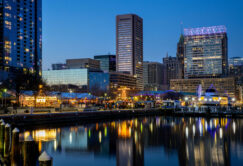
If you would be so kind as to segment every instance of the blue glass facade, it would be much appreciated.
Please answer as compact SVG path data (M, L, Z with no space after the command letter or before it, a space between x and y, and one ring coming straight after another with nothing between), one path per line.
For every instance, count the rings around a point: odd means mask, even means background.
M38 75L41 75L42 57L42 0L1 0L0 3L0 66L0 73L1 75L0 80L7 79L9 74L13 74L17 72L25 71L29 71Z
M98 72L92 72L88 69L66 69L64 70L55 70L43 71L43 78L47 83L47 84L51 86L56 85L75 85L81 87L88 87L88 91L91 91L89 90L94 89L103 91L107 91L109 88L109 75L108 73Z
M97 90L105 92L109 90L109 86L110 82L109 79L110 81L109 73L97 72L89 72L89 87L90 91Z
M43 71L43 79L46 80L47 84L52 86L53 85L68 85L68 84L80 86L87 86L88 84L88 69L69 69L65 70L57 70Z
M94 56L95 61L96 60L99 60L100 62L100 68L102 71L109 72L115 72L116 70L116 55L96 55L98 56Z

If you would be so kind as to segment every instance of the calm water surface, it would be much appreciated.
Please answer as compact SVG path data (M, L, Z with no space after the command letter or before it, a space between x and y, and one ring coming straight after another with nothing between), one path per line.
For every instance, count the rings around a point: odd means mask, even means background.
M243 119L229 119L225 118L217 119L193 118L149 117L151 118L138 118L130 120L125 120L85 125L70 126L58 128L51 128L28 130L23 130L20 135L21 140L31 134L38 145L39 152L46 150L53 158L53 166L73 166L78 165L87 166L92 166L96 165L103 166L109 166L113 165L122 166L180 165L243 165Z

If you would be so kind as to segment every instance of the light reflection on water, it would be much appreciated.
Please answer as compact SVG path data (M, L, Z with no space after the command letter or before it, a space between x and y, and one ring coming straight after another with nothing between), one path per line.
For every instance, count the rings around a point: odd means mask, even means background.
M54 159L54 165L99 165L116 165L120 166L127 165L171 165L243 165L243 119L229 119L225 118L217 119L193 118L150 117L152 118L138 118L130 120L118 121L103 123L98 123L87 125L75 126L51 129L44 129L21 132L20 137L22 140L30 134L38 144L39 152L46 150Z

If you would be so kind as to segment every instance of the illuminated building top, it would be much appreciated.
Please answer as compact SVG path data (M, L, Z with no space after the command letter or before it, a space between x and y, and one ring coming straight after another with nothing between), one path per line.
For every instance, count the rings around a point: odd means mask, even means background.
M184 35L187 36L205 35L216 34L222 33L226 33L226 27L224 25L220 25L220 26L203 27L197 28L190 28L184 29Z

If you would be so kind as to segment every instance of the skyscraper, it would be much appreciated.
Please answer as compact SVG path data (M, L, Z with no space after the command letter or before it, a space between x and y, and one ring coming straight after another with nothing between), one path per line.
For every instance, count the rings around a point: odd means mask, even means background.
M24 72L28 71L37 75L41 75L42 57L42 0L1 0L0 3L0 81L7 79L10 76L23 71Z
M184 37L185 36L181 35L178 43L177 44L177 58L179 62L179 69L178 78L184 78Z
M134 14L128 14L124 15L118 15L116 18L116 53L117 65L116 67L118 72L125 72L130 74L137 78L137 86L138 90L143 90L143 19L138 16Z
M227 35L225 26L212 26L214 27L193 28L184 30L184 44L185 46L184 65L185 78L191 78L212 77L219 77L226 76L228 72L228 52Z

